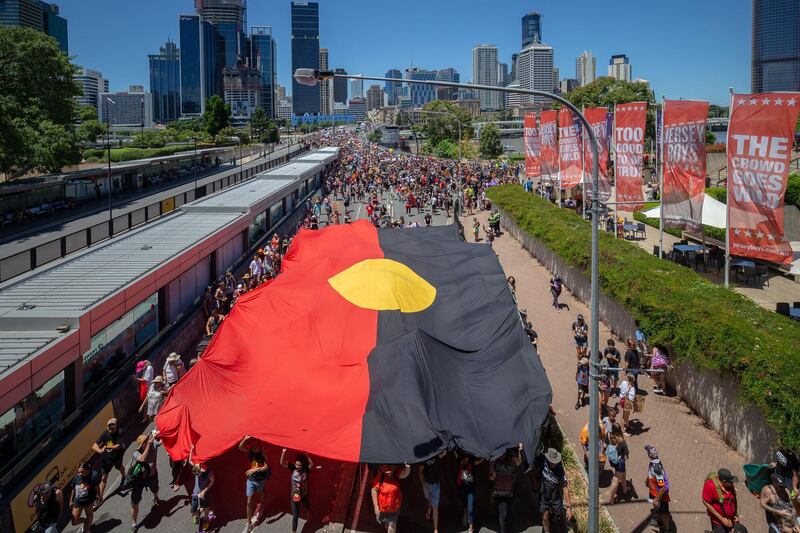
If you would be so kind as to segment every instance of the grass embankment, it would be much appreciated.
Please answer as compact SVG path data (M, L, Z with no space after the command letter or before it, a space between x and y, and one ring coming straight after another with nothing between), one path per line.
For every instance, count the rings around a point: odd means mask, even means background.
M599 267L601 290L627 309L632 316L640 321L652 342L671 346L674 358L692 361L698 367L732 374L738 379L741 397L761 409L783 446L800 449L800 381L797 370L800 366L800 324L761 307L738 293L712 283L690 269L657 258L636 245L601 232ZM490 188L488 194L493 203L513 219L519 228L540 240L568 264L588 275L591 261L591 226L571 210L561 209L535 195L525 193L519 185L504 185Z

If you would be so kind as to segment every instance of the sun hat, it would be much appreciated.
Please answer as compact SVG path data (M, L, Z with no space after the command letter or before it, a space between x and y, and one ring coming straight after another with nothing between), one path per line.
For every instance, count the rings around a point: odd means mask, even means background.
M553 464L557 464L561 462L562 458L561 454L557 450L550 448L544 453L545 457L549 462Z

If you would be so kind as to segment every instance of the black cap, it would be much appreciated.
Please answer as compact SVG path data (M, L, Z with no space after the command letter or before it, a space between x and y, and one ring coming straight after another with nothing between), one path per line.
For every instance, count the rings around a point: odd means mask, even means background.
M736 483L740 480L727 469L723 468L718 470L718 476L721 481Z
M787 486L783 478L777 474L773 473L770 477L770 482L773 486L786 488Z

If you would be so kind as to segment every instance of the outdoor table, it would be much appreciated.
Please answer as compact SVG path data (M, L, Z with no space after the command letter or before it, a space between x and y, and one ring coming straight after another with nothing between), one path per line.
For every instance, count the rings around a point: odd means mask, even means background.
M637 224L633 223L624 223L623 226L623 230L624 234L631 233L635 232L638 228Z
M796 307L793 307L789 309L789 315L791 318L800 320L800 308Z
M741 259L732 259L730 262L731 267L755 267L756 263L755 262L751 260Z
M698 252L705 251L705 247L701 245L689 245L687 244L683 245L679 244L673 246L673 250L676 250L683 253L694 252Z

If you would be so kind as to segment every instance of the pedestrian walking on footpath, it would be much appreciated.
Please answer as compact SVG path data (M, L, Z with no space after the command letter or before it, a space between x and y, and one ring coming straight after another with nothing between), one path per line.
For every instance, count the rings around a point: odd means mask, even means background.
M605 451L607 459L614 472L614 476L611 483L606 500L606 505L611 505L617 503L618 493L621 489L623 498L628 498L629 489L627 478L627 460L629 456L629 450L626 442L622 434L618 432L613 431L609 438L609 443Z
M625 378L621 383L619 389L619 398L617 406L622 412L622 428L626 435L630 436L629 429L629 422L630 416L634 409L637 389L635 383L635 377L631 374L626 374Z
M70 482L71 489L69 503L71 511L71 525L75 526L82 525L82 532L87 533L91 530L93 519L93 505L98 497L98 489L100 482L100 475L97 471L93 470L90 463L85 462L81 464L77 473Z
M560 310L560 305L558 301L562 291L562 283L561 279L557 273L553 278L550 279L549 286L550 293L552 297L552 305L556 310Z
M155 457L154 443L155 435L151 433L148 435L141 435L136 439L137 447L134 452L127 470L127 476L126 480L131 489L130 495L131 505L131 531L136 531L139 526L138 521L139 505L142 499L144 489L149 486L152 490L155 485L154 496L154 506L157 505L158 483L157 476L151 479L151 454Z
M587 355L588 343L588 324L586 323L582 314L578 314L576 320L571 327L574 339L574 343L576 350L576 355L578 360Z
M652 504L651 511L651 518L650 525L657 528L660 533L666 533L672 531L672 519L669 508L670 497L669 494L669 482L666 470L658 455L656 448L649 445L645 445L645 450L648 456L649 463L647 477L648 496L647 501Z
M589 359L586 357L582 357L578 363L576 369L576 375L575 377L577 385L577 401L575 407L578 411L584 404L588 396L589 378Z
M121 430L118 426L118 422L116 418L112 418L107 421L106 429L99 437L92 446L93 451L101 456L102 474L99 484L99 489L96 494L97 498L92 500L94 504L94 509L97 509L103 502L109 474L112 469L117 469L121 474L120 488L124 488L125 474L125 469L123 465L123 457L125 446Z
M725 467L710 474L705 481L702 490L702 501L710 520L712 533L731 533L739 521L737 496L734 484L740 480Z
M549 533L555 529L551 526L555 523L565 524L573 519L571 500L568 483L561 455L556 449L549 448L546 452L538 457L534 466L534 487L539 495L539 509L542 514L543 533Z

